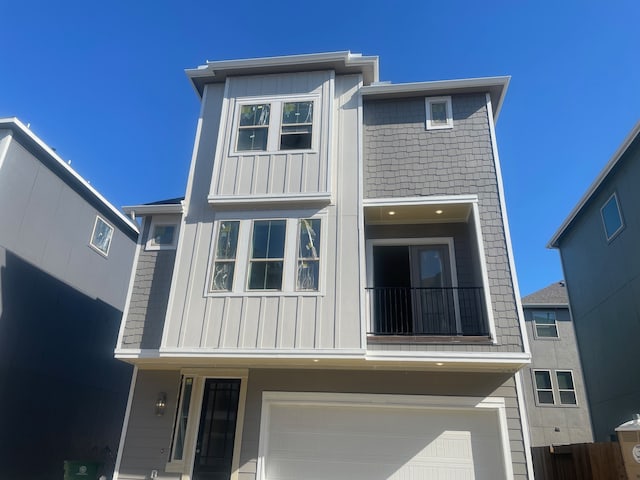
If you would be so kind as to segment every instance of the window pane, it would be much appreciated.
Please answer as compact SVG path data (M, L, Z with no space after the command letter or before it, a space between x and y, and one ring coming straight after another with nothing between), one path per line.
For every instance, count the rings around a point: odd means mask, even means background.
M283 261L270 261L266 262L262 261L257 262L252 262L250 266L249 279L249 284L248 288L252 290L268 290L270 289L277 290L281 289L282 281Z
M311 147L312 134L311 133L311 127L308 127L310 133L305 133L285 134L281 135L280 150L289 150L310 149Z
M536 328L536 332L538 337L544 337L557 338L558 336L557 329L555 325L537 325Z
M551 380L549 372L545 371L536 371L535 374L536 387L539 389L550 389L552 388L551 384Z
M554 404L553 393L550 391L538 391L538 402L541 404Z
M315 291L318 290L319 268L319 262L310 260L298 260L297 279L297 290L311 290Z
M282 124L285 125L289 124L312 123L313 119L313 102L309 101L310 102L296 102L284 103L283 107Z
M270 220L268 221L255 221L254 226L252 248L252 258L284 258L285 228L285 220Z
M569 405L573 405L577 404L575 393L576 392L570 391L561 391L560 394L560 400L561 404Z
M170 245L173 243L176 226L174 225L155 225L152 241L153 245Z
M447 124L447 119L446 102L435 102L431 104L431 122L434 124Z
M564 389L573 390L574 386L571 372L556 372L557 376L558 386L559 389L564 390Z
M533 318L536 324L544 324L548 325L550 324L554 325L556 320L555 316L555 312L533 312Z
M622 220L616 196L612 196L610 200L605 205L601 211L607 238L611 238L622 226Z
M268 128L260 127L258 128L243 128L238 131L237 151L266 151L268 134Z
M264 126L269 125L270 109L270 104L260 104L256 105L245 105L241 107L239 126L257 126L259 125Z
M228 291L232 290L235 262L231 261L232 262L216 262L214 265L212 282L211 286L212 290L219 290Z
M229 221L227 222L221 222L218 237L216 256L217 259L235 259L236 254L239 225L239 221Z
M320 252L320 219L302 219L299 224L299 250L298 254L299 258L310 258L315 259L319 258Z
M97 217L91 241L91 244L106 255L108 252L113 232L113 228L99 217Z
M190 401L193 383L193 378L188 377L184 379L182 397L179 413L178 411L176 426L176 432L173 458L176 460L180 460L183 458L184 444L187 425Z

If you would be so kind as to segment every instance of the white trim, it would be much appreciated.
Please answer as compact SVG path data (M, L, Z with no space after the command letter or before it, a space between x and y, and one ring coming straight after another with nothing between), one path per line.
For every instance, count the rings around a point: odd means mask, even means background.
M145 243L145 250L148 251L171 250L176 250L180 228L180 218L167 219L155 216L151 218L151 223L147 235L147 239ZM157 226L174 226L174 232L172 242L168 244L158 244L152 243L154 230Z
M216 146L214 154L214 162L212 168L212 175L209 190L209 197L212 197L211 192L218 191L223 161L227 146L226 141L228 137L227 132L230 127L229 112L231 108L232 102L229 97L230 83L229 79L226 78L221 105L221 109L216 142ZM195 141L200 142L199 136ZM205 87L204 94L206 95L207 90ZM204 105L204 95L202 104ZM233 123L232 118L230 123Z
M8 131L7 129L7 135L1 140L5 142L0 149L0 170L7 156L10 145L13 140L13 131L9 129Z
M254 209L256 204L271 204L275 205L282 204L293 204L298 205L302 203L306 203L323 205L327 205L331 203L331 194L312 194L296 193L294 194L278 195L274 194L264 195L265 194L255 195L218 195L210 194L207 198L209 204L218 206L231 205L251 205Z
M512 461L505 401L504 397L475 397L387 394L332 393L320 392L283 392L265 391L262 395L261 415L256 480L265 480L265 457L268 450L268 440L270 432L270 419L271 407L275 405L288 405L332 407L354 407L396 409L404 410L408 409L473 411L477 408L494 410L498 421L505 479L513 479L513 466Z
M138 237L134 254L125 303L122 314L116 346L114 353L117 356L118 351L121 350L122 342L124 337L124 333L130 307L135 280L137 271L139 256L142 249L142 241L143 235L141 233ZM142 233L144 230L144 223L149 220L145 218L141 227Z
M547 248L559 248L559 243L560 239L568 228L598 189L607 178L613 169L621 159L631 145L640 134L640 121L638 121L599 174L557 230L547 244Z
M43 149L49 157L55 161L70 175L75 179L92 195L96 198L109 210L127 225L128 225L134 233L139 233L137 225L124 215L114 206L109 202L81 176L73 169L46 144L28 128L17 118L0 118L0 128L6 127L6 128L19 130L23 134L39 147Z
M369 199L363 199L363 207L389 206L404 206L419 205L442 204L453 204L476 203L478 202L478 195L474 194L467 194L463 195L450 195L428 196L402 197L377 198Z
M118 480L119 471L121 463L125 442L127 434L134 394L137 379L138 367L134 366L130 384L129 392L127 402L119 443L114 469L113 480Z
M158 214L180 214L184 213L184 199L180 203L176 204L139 205L125 206L121 209L129 215L140 216L144 216Z
M531 436L528 417L524 395L524 391L522 382L521 371L517 371L514 376L517 399L524 446L524 451L527 469L527 475L530 480L534 480L533 461L531 451Z
M437 97L425 97L426 120L425 125L426 130L432 130L453 129L454 125L453 125L452 102L451 96L441 96ZM432 117L433 112L432 109L432 105L437 103L445 103L445 108L446 118L444 124L434 124Z
M455 363L465 363L476 364L480 363L493 364L510 364L522 366L529 364L531 361L531 356L525 353L499 352L465 352L427 351L423 352L411 351L389 351L377 350L366 352L366 360L374 360L422 362L426 361L435 362L439 361Z
M106 258L108 256L112 242L114 238L115 228L112 224L108 222L98 214L97 214L89 241L89 245L92 249ZM104 251L93 243L97 225L99 220L110 228L111 230L107 246L106 251Z
M366 265L366 243L364 209L365 201L364 197L365 193L364 184L364 137L363 98L360 93L357 97L358 101L357 149L357 156L358 182L357 187L358 191L357 202L358 241L359 261L359 292L364 292L367 284ZM360 347L366 350L367 342L367 329L370 316L369 304L366 300L366 296L361 293L359 296L360 308ZM359 86L358 91L361 92L363 82L359 82Z
M487 92L486 96L488 119L494 163L496 172L496 177L498 189L498 194L500 202L501 216L505 237L509 265L516 306L516 310L524 352L530 355L530 350L521 301L521 295L518 282L515 264L509 225L505 200L505 195L498 151L494 124L492 112L492 107L490 95Z
M604 231L607 242L608 244L615 239L625 228L625 224L620 205L616 192L614 191L610 197L604 202L600 209L600 213ZM604 214L604 210L606 206L610 203L613 198L616 207L616 211L618 215L620 221L620 225L610 236L607 230L606 223Z
M156 349L138 349L120 348L116 348L114 352L115 358L122 359L142 359L159 358L159 351Z

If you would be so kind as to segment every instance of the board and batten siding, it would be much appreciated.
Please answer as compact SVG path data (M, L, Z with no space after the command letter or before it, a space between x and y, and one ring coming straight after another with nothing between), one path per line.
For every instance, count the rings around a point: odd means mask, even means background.
M329 130L334 76L332 71L321 71L295 74L240 77L232 77L227 80L227 97L223 109L226 120L222 126L222 141L216 153L216 163L210 193L215 196L258 196L330 193L330 180L328 174L328 161L331 136ZM309 151L245 152L235 152L235 143L239 102L251 97L250 103L270 102L267 100L260 100L260 97L280 97L291 96L295 100L296 95L312 95L316 98L313 114L313 135L317 140L317 147ZM280 118L274 118L272 111L269 129L280 128Z
M443 350L496 351L522 352L523 347L502 216L500 196L489 125L490 121L485 94L452 95L453 129L425 130L426 109L424 96L389 100L364 100L364 199L401 197L477 195L480 222L498 345L448 345ZM374 349L398 349L398 346L370 345ZM408 350L417 348L411 345Z
M202 134L196 149L196 161L187 195L187 214L181 229L181 237L162 348L171 350L262 349L361 349L360 305L359 298L358 202L357 137L359 108L356 94L362 80L359 75L335 77L335 98L330 102L334 143L329 168L335 173L331 180L336 187L334 204L323 208L322 241L326 247L321 254L321 291L317 293L279 292L224 294L210 293L206 283L211 265L211 253L215 239L215 222L222 216L206 201L214 168L213 153L216 149L218 123L223 109L223 91L220 85L208 85L200 130ZM261 218L308 218L310 208L299 211L268 209L261 205ZM255 204L250 204L242 211L236 211L238 218L255 218ZM225 212L225 218L231 218L229 212Z

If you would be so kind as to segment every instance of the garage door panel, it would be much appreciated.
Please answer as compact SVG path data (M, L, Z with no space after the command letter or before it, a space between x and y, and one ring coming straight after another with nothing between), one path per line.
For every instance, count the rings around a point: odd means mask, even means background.
M269 410L268 431L264 462L265 479L270 480L328 479L371 480L393 479L398 480L467 480L504 478L498 422L494 411L415 408L396 408L380 406L272 404Z

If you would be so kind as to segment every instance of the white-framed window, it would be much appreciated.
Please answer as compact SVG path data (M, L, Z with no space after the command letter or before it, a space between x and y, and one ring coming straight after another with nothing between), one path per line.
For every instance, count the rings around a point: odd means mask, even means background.
M256 220L253 224L251 247L247 285L247 290L281 290L284 266L284 262L286 231L286 220Z
M611 241L625 227L621 213L620 206L616 193L613 193L601 208L601 215L607 241Z
M442 96L440 97L428 97L425 99L426 109L426 130L449 129L453 128L452 102L450 96Z
M535 327L535 334L537 338L559 338L555 311L533 311L532 316Z
M309 216L295 214L300 212L288 212L286 218L220 218L215 223L205 295L274 295L297 292L301 295L316 295L321 293L323 283L321 274L322 270L321 250L324 239L321 235L324 213L316 212Z
M560 404L565 405L576 405L577 403L575 388L572 372L567 370L568 371L562 371L558 370L556 373L556 377L558 389L559 394Z
M172 441L170 460L172 462L180 462L184 460L185 443L187 438L187 430L191 400L193 390L194 376L183 376L180 389L178 396L178 402L175 421L174 434Z
M542 370L533 370L533 379L536 392L536 403L543 406L548 405L573 406L577 406L577 401L575 385L572 371L568 370L553 370L546 369Z
M318 291L319 287L320 246L321 224L320 219L300 219L298 227L298 248L297 263L296 290Z
M534 370L534 377L536 392L536 399L538 404L545 405L555 405L555 400L550 370Z
M231 291L233 287L233 282L235 270L239 227L240 221L221 221L218 225L218 232L211 276L211 291Z
M103 255L108 256L114 230L114 227L108 223L102 218L99 216L96 217L90 241L90 246Z
M152 219L146 244L146 250L167 250L176 248L178 236L178 224L174 222L157 221Z
M316 149L317 140L314 136L314 123L319 120L314 117L318 98L314 96L297 96L295 97L273 97L250 100L244 100L237 102L233 129L235 133L235 138L230 153L235 154L246 152L305 151Z

